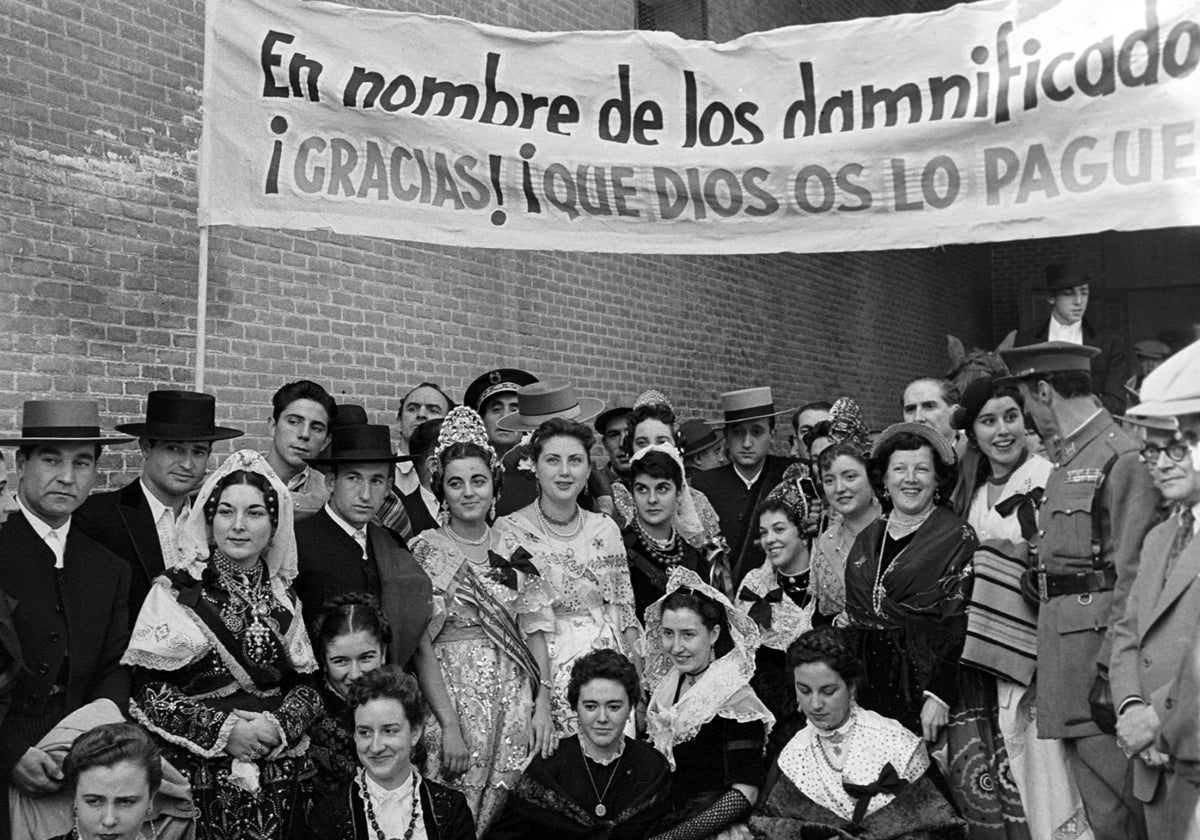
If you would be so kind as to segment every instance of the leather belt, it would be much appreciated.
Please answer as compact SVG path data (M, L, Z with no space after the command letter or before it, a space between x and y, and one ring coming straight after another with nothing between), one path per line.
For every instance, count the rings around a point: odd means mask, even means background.
M1064 574L1037 573L1037 579L1039 592L1043 601L1056 596L1109 591L1114 588L1117 578L1115 569L1094 570L1094 571Z

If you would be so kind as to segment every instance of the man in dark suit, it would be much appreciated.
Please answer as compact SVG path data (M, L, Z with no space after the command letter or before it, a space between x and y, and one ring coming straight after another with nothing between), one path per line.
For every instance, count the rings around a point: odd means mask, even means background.
M1040 533L1036 581L1042 597L1038 618L1037 669L1038 737L1063 740L1069 765L1097 840L1123 840L1146 837L1142 808L1127 785L1128 763L1114 736L1103 731L1089 698L1100 674L1107 676L1111 657L1111 628L1123 617L1126 600L1138 574L1138 558L1145 535L1155 520L1160 498L1139 455L1140 445L1120 429L1108 412L1097 405L1092 391L1091 362L1097 349L1059 341L1003 350L1002 354L1024 399L1024 407L1045 439L1058 437L1058 460L1048 478L1039 515Z
M130 565L129 620L131 629L154 579L165 571L165 559L178 550L176 534L183 521L191 514L189 498L204 478L213 442L239 437L241 430L215 426L215 398L209 394L161 389L148 394L145 422L117 425L118 431L138 437L143 459L142 477L117 490L90 496L75 513L76 527Z
M693 488L705 494L720 518L722 535L728 545L733 588L737 587L747 573L765 562L765 555L758 543L758 524L753 515L758 505L781 480L786 469L795 460L768 454L777 418L788 410L775 410L770 387L758 387L721 394L724 414L724 434L730 463L718 468L697 473L691 478Z
M0 777L27 795L40 796L58 791L63 777L57 762L35 744L66 715L97 699L108 699L125 711L131 686L128 671L119 663L129 640L128 597L130 573L126 563L72 526L72 515L87 496L95 482L100 445L127 442L133 438L101 435L96 402L47 400L25 402L21 437L0 440L0 446L17 446L18 506L0 530L0 588L17 603L12 617L26 665L14 681L11 708L0 729ZM7 836L7 808L0 819L0 836Z
M1052 310L1050 318L1036 329L1019 333L1015 345L1021 346L1050 341L1064 341L1075 344L1096 347L1100 352L1091 360L1092 392L1110 413L1118 416L1124 414L1126 406L1125 381L1129 374L1129 361L1124 340L1115 333L1097 331L1085 318L1092 278L1087 266L1078 262L1046 265L1046 288Z

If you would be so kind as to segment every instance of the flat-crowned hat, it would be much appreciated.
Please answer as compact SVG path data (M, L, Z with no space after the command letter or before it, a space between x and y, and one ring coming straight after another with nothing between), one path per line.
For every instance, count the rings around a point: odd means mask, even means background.
M622 415L626 415L632 413L635 399L632 395L624 394L612 394L606 404L605 409L598 414L593 424L596 431L603 435L610 421Z
M720 444L721 440L717 435L713 427L707 422L701 419L691 419L686 421L679 427L678 440L681 456L685 459L706 451Z
M98 403L94 401L62 400L27 400L23 405L21 433L19 437L0 439L0 446L16 446L64 443L95 443L112 445L131 442L134 438L126 436L105 435L100 429Z
M323 457L304 459L307 464L318 467L346 463L370 463L385 462L392 463L414 460L411 456L397 454L392 448L390 429L385 425L359 424L335 426L331 433L331 443L327 453Z
M773 417L789 413L790 409L776 410L769 385L727 392L720 395L724 417L722 427L744 422Z
M1161 341L1153 339L1148 339L1137 342L1132 346L1135 354L1140 357L1154 359L1163 359L1171 355L1170 347L1165 343Z
M481 414L484 403L490 398L499 394L516 392L522 387L539 381L536 376L524 370L513 368L502 368L489 371L476 378L468 387L464 395L463 404Z
M369 420L364 406L356 404L345 404L339 403L337 406L333 428L335 429L341 426L367 425Z
M1008 376L998 378L994 383L998 385L1009 384L1034 376L1058 372L1081 371L1091 373L1091 360L1101 352L1098 348L1061 341L1050 341L1001 350L1001 355L1010 372Z
M518 410L497 421L497 428L509 431L527 431L535 429L546 420L557 418L566 419L585 424L592 420L604 407L604 402L598 399L577 397L574 387L570 383L562 381L539 381L518 389Z
M877 458L886 445L893 439L903 434L913 434L927 441L944 463L948 465L955 465L957 458L955 449L941 434L931 427L921 423L905 421L893 424L885 429L873 443L870 453L871 458Z
M1141 403L1129 409L1129 413L1145 416L1177 416L1200 413L1200 340L1169 357L1144 378L1140 391Z
M1094 278L1086 263L1078 262L1048 264L1045 268L1046 290L1052 292L1092 282Z
M145 422L120 424L115 427L118 431L141 438L174 441L215 441L236 438L245 434L242 430L215 425L215 397L206 393L176 390L154 390L147 395Z

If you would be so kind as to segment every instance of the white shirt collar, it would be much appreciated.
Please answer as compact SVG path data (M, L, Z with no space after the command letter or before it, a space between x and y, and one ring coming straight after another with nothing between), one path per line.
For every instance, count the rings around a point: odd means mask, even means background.
M405 833L412 815L413 798L420 777L414 768L408 780L392 790L388 790L376 782L368 773L364 773L367 792L371 796L373 808L380 828L387 837L402 837ZM416 822L413 840L417 840L425 835L420 802L418 797Z
M186 500L178 515L172 508L166 505L157 498L150 489L143 478L139 478L139 483L147 500L151 510L153 521L157 523L161 517L164 510L170 511L173 521L177 521L181 517L190 509L190 503Z
M741 471L738 470L736 465L732 465L735 475L745 484L747 489L751 489L755 483L759 480L765 467L766 458L760 464L759 468L750 479L746 479L743 475Z
M15 497L19 509L41 539L45 542L50 532L55 532L58 537L58 545L53 548L56 558L56 568L62 568L64 564L65 547L71 524L70 516L65 523L57 528L53 528L43 520L30 511L22 502L18 493Z
M300 472L296 474L286 483L289 491L296 491L304 489L307 484L312 473L312 468L306 465Z
M1052 313L1047 337L1047 341L1060 341L1083 345L1082 320L1070 325L1061 324Z
M432 491L427 489L422 484L419 489L421 497L430 513L432 517L436 520L440 509L440 504Z
M1200 531L1200 502L1195 505L1193 505L1191 509L1194 517L1193 526L1193 535Z
M325 510L334 522L350 537L354 538L356 533L362 531L365 533L365 525L361 528L357 528L339 515L332 506L332 504L327 502L325 506Z

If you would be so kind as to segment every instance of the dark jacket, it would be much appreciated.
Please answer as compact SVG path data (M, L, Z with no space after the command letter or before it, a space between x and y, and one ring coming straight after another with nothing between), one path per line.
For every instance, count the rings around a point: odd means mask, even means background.
M131 572L129 595L129 626L133 626L154 579L164 572L164 560L156 526L149 503L138 479L120 489L90 496L74 514L72 528L77 528L128 564Z
M718 468L697 473L691 483L694 489L704 493L713 506L720 520L722 534L728 545L735 586L739 585L749 571L762 565L766 557L757 543L758 532L757 523L754 519L754 510L780 482L787 467L793 463L794 459L768 455L758 480L749 490L736 471L734 464L730 463Z
M368 822L357 779L353 779L333 796L318 802L312 813L307 837L311 840L374 840L374 835ZM422 777L419 788L423 822L429 840L476 840L474 819L463 794Z
M0 778L7 779L17 760L65 715L96 699L107 698L125 711L130 695L130 674L120 661L129 640L128 599L130 572L127 564L72 525L65 548L64 569L56 571L54 554L21 512L14 512L0 529L0 588L18 603L12 617L26 666L14 681L11 710L0 731ZM48 703L65 661L68 665L63 699Z
M1104 407L1113 415L1123 415L1126 409L1125 381L1129 375L1129 359L1124 340L1117 333L1095 331L1086 318L1081 322L1084 345L1099 348L1100 354L1091 360L1093 392L1101 401ZM1035 330L1020 332L1015 341L1015 347L1048 341L1049 318Z

